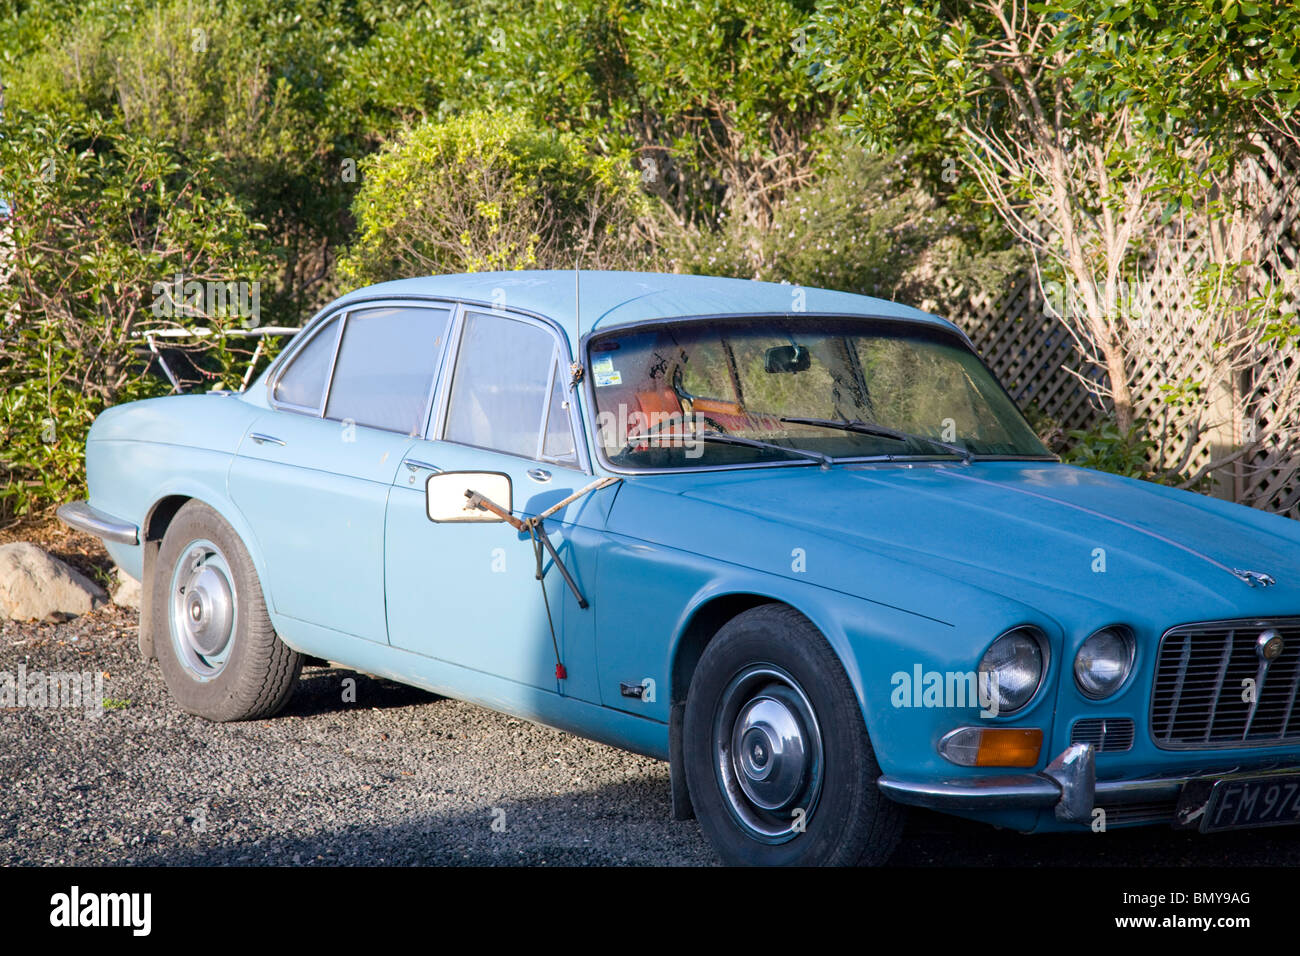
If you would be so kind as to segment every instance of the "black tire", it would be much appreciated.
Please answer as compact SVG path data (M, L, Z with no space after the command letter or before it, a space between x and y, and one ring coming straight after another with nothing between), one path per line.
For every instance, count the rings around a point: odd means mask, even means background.
M685 709L682 747L684 770L691 799L702 829L725 863L735 865L878 865L886 861L901 836L905 809L882 795L877 787L879 769L853 688L830 645L806 617L786 605L770 604L748 610L728 622L707 645L691 680ZM777 734L764 734L764 715L795 720L802 746L777 753ZM768 773L773 784L795 779L791 767L803 768L802 790L779 787L761 792L755 773ZM744 771L742 752L754 755L754 774ZM753 789L770 810L750 801L749 792ZM734 740L748 741L744 748L732 746ZM777 803L789 791L789 800Z
M263 593L252 561L237 533L214 509L193 499L178 511L164 535L151 583L155 653L170 693L183 711L220 722L265 718L279 712L290 700L302 667L303 658L279 639L267 614ZM180 602L181 624L173 613L174 602ZM218 634L228 635L218 650L205 650L223 639ZM182 619L192 611L193 631ZM210 607L229 609L226 616ZM204 651L195 645L206 640Z

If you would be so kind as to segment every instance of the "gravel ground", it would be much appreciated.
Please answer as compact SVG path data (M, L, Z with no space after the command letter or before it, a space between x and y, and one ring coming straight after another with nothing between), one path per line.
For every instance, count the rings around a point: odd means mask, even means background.
M94 671L105 675L103 693L111 705L99 718L75 710L26 707L0 710L0 864L371 865L710 865L718 862L695 823L671 821L667 765L469 705L337 668L308 668L288 709L272 720L223 725L182 714L171 704L156 665L144 666L135 648L136 613L109 606L65 624L0 624L0 671ZM1203 837L1161 827L1094 835L1027 837L929 813L913 812L894 865L1300 865L1300 827ZM343 703L343 681L356 679L356 703Z

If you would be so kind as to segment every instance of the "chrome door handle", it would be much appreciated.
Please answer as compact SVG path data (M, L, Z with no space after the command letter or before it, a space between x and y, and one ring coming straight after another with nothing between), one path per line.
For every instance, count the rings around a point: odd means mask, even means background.
M269 443L279 446L285 446L286 442L276 437L259 433L253 433L249 436L253 441L259 444L265 444Z
M530 468L526 473L531 479L540 483L545 483L550 481L552 476L549 471L539 468Z
M413 472L423 469L437 473L441 473L442 469L432 464L413 458L405 458L402 463L407 469Z

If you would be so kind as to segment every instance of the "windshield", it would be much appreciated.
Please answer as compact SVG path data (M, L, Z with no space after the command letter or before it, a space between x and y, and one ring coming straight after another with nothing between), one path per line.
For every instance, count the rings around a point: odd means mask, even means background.
M861 458L1051 457L1013 403L976 356L952 333L913 324L875 320L788 316L671 323L599 335L589 345L589 363L600 442L607 460L615 466L639 468L689 468Z

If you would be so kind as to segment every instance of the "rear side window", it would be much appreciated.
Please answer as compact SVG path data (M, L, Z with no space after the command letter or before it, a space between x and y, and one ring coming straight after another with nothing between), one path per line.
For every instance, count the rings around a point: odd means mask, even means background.
M301 348L278 379L274 388L274 399L277 403L317 413L320 409L330 366L333 361L340 322L333 318Z
M451 390L445 436L446 440L532 459L544 457L563 462L573 457L573 439L567 412L547 415L556 398L554 376L557 360L556 338L543 327L515 319L472 312L467 316Z
M347 316L324 417L411 435L422 435L438 361L451 317L448 309L386 307L355 311Z

